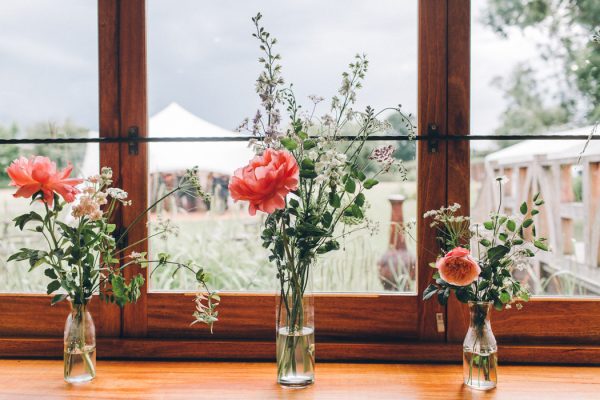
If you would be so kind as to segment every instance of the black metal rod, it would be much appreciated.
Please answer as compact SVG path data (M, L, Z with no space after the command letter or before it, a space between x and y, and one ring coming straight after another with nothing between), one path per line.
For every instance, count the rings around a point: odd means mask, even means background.
M121 143L144 142L243 142L248 141L252 137L242 136L233 136L231 137L139 137L135 138L123 137L101 137L79 138L49 138L27 139L0 139L0 145L13 144L21 145L26 144L56 144L89 143ZM503 141L526 140L600 140L600 135L594 135L590 137L589 135L439 135L434 139L444 141L477 141L494 140ZM407 141L412 140L421 141L430 139L427 135L422 135L411 137L407 135L385 135L375 136L369 136L367 140L372 141ZM354 137L348 136L339 136L337 140L350 140Z

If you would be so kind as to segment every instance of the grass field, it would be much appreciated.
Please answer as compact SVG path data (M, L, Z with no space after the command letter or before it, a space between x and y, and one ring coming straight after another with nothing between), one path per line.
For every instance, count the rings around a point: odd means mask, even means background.
M168 216L180 227L179 235L166 240L152 239L150 243L151 255L166 250L179 260L193 260L204 267L209 274L212 287L222 290L243 291L255 291L272 290L276 287L275 268L268 261L267 251L261 247L260 234L262 223L260 217L250 217L239 207L224 214L210 213L204 215L180 213ZM404 205L405 220L414 220L416 211L416 182L382 182L367 193L370 204L369 217L380 224L379 230L372 236L366 232L357 232L343 242L340 251L330 253L319 260L313 274L315 290L343 292L374 292L383 290L377 268L377 261L388 247L389 225L391 210L387 196L394 194L404 194L407 199ZM43 248L44 244L39 236L31 232L21 233L11 222L13 217L29 210L29 201L22 199L12 199L13 189L0 189L0 292L44 292L47 282L42 267L28 274L28 263L5 262L9 255L21 247ZM182 271L173 278L171 270L159 270L152 274L151 290L196 290L193 277ZM414 251L414 244L409 239L409 246Z

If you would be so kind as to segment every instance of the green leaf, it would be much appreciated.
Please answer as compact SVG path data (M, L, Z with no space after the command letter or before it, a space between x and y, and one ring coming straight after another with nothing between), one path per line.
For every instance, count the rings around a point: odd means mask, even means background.
M328 211L327 211L323 214L322 219L322 225L327 228L330 226L333 218L331 213Z
M361 207L364 205L365 201L365 196L363 193L359 193L356 197L354 201L355 204Z
M313 179L317 177L317 173L313 170L302 169L299 174L301 178L309 179Z
M434 296L437 293L438 289L436 285L431 284L424 290L422 299L424 300L424 301L429 299Z
M58 279L58 277L56 274L56 273L53 268L49 268L44 271L45 276L46 276L52 279Z
M465 287L457 289L455 291L456 298L463 303L467 303L471 298L471 292L469 288L463 288Z
M494 229L494 225L492 221L485 221L483 224L484 228L488 230L492 230Z
M317 249L317 253L320 254L324 254L330 251L337 250L339 250L340 246L338 242L334 240L330 240L330 241L325 242L322 246Z
M304 150L309 150L315 147L317 144L315 140L309 139L310 140L306 140L303 142L303 146Z
M507 254L509 253L510 249L507 247L503 245L499 245L489 249L487 252L488 259L491 264L498 262L501 259Z
M336 208L340 208L341 206L341 200L339 196L334 192L330 192L329 195L329 203L332 207Z
M294 200L293 198L289 200L289 205L294 208L295 208L299 207L299 203L295 198Z
M539 249L544 251L548 251L548 246L541 240L535 240L534 242L534 246Z
M315 166L314 161L308 158L306 158L302 160L301 165L302 169L310 170L314 170Z
M350 208L354 217L360 219L365 218L361 209L358 205L355 204Z
M20 228L18 229L23 230L26 224L32 221L34 221L43 222L43 218L37 213L33 211L29 212L29 213L18 216L12 220L15 222L15 226Z
M486 289L488 287L489 287L490 282L487 280L481 280L478 286L478 290L480 291Z
M528 207L526 202L523 202L520 207L520 211L522 215L526 215L528 210Z
M534 223L533 219L526 219L523 223L523 228L528 228Z
M502 291L500 294L500 301L504 304L506 304L510 302L511 298L510 294L506 291Z
M375 179L370 178L370 179L365 180L363 184L366 189L370 189L379 183L380 182Z
M507 229L512 232L514 232L516 229L516 224L514 220L509 219L506 224Z
M484 247L488 247L491 246L491 242L487 239L484 238L480 240L480 244L484 246Z
M280 143L289 151L293 151L294 150L298 147L298 143L294 140L291 138L285 137L280 139Z
M205 274L203 269L201 267L196 273L196 281L200 283L205 282Z
M440 304L445 306L447 304L450 293L450 288L447 288L443 291L440 290L438 293L438 301Z
M345 190L349 193L354 193L356 189L356 184L354 180L350 177L347 177L345 184Z
M531 211L531 215L533 216L536 215L540 213L540 211L536 209L534 209Z
M51 301L51 305L55 305L55 304L64 300L69 296L66 294L58 294L54 296L53 297Z
M51 294L55 291L59 289L61 287L61 283L57 280L54 280L50 282L47 287L47 294Z

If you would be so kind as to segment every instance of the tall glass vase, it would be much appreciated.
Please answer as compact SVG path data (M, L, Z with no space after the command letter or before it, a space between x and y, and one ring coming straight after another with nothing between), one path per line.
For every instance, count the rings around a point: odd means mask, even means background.
M310 274L310 266L296 270L301 273L291 275L297 277L287 280L281 280L279 293L277 297L276 316L277 382L284 387L301 388L314 384L315 357L314 324L314 296L312 290L312 282Z
M73 383L77 383L90 381L96 377L96 338L94 322L89 312L86 304L77 304L71 301L71 312L67 318L65 326L64 337L64 378L66 382Z
M490 319L490 314L492 307L492 302L471 302L468 303L470 315L470 325L467 334L463 343L463 373L465 385L474 389L481 390L489 390L495 388L497 384L497 343L491 328Z

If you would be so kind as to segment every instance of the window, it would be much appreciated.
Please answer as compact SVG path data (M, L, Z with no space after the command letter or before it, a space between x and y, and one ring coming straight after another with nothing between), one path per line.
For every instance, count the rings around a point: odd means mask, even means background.
M547 238L552 253L538 252L535 258L522 264L522 269L516 273L535 296L522 312L494 313L494 331L502 342L553 341L560 343L579 343L589 341L597 332L587 332L581 324L574 322L573 315L584 315L587 309L597 310L600 285L597 254L599 239L595 225L598 157L594 140L586 147L586 137L592 133L596 106L593 99L598 93L591 83L595 81L593 60L597 57L598 47L592 46L593 22L576 15L587 12L586 5L577 5L572 8L550 1L547 9L536 9L530 4L520 5L519 18L503 3L490 0L472 5L471 124L472 135L498 135L492 140L471 140L470 192L472 217L481 222L492 209L507 213L515 213L523 202L531 204L534 194L540 192L545 202L540 214L534 217L540 234ZM449 329L449 340L461 341L467 320L459 318L455 329ZM504 186L504 200L500 206L495 178L503 175L510 181Z
M530 129L524 132L495 130L501 124L514 128L520 124L505 125L503 106L512 107L488 82L496 75L506 76L521 57L517 50L501 60L483 44L495 40L499 49L512 48L515 39L529 54L536 50L508 29L508 43L486 30L485 9L500 2L477 3L449 0L440 3L379 1L377 6L363 2L311 6L263 2L260 7L273 13L271 29L279 35L287 78L308 91L303 95L332 93L339 72L356 50L364 49L371 54L372 68L363 99L377 107L395 101L400 92L406 109L417 112L419 132L410 182L384 184L374 207L382 224L378 238L351 245L353 253L340 252L323 261L330 276L315 277L325 283L315 301L320 360L456 360L453 349L462 341L468 320L463 305L453 300L445 307L422 301L420 295L431 279L436 243L433 233L420 216L427 210L458 201L476 217L495 201L489 193L489 177L497 173L512 176L512 185L507 188L514 204L519 196L560 181L554 190L552 210L557 219L544 225L560 252L561 260L538 260L532 268L539 284L533 284L537 295L522 312L495 313L493 326L508 361L518 361L535 346L544 346L538 361L575 362L599 360L597 351L600 305L593 288L599 238L585 217L594 204L598 165L592 141L581 164L575 159L582 137L569 141L573 157L566 157L563 151L535 164L538 180L532 185L530 167L513 163L514 153L489 147L524 133L531 142L516 146L541 148L539 138L531 137L546 131ZM225 292L215 336L189 325L194 287L160 274L153 275L139 302L123 309L94 302L109 357L136 357L266 359L272 357L274 297L269 281L254 278L270 271L254 245L259 221L245 216L244 210L227 200L225 186L231 167L245 160L247 150L232 129L257 106L252 91L256 53L247 29L255 7L201 4L180 0L176 5L150 0L98 0L98 68L88 67L85 74L99 75L99 126L94 125L94 114L79 122L89 131L99 130L100 144L73 145L91 151L98 147L96 161L112 167L119 177L117 184L129 192L135 206L122 210L117 222L130 223L145 204L168 188L182 166L205 163L205 180L218 199L210 206L181 197L150 216L150 230L160 214L181 220L189 243L150 241L150 252L160 251L160 246L180 246L179 254L200 257L213 271L214 284ZM48 307L49 300L43 295L10 295L2 295L0 315L7 323L0 330L0 355L53 355L67 310ZM403 218L417 218L416 245L407 247L416 258L415 269L387 288L373 264L396 238L388 231L393 207L388 195L404 194ZM345 257L359 260L357 269L369 265L371 274L358 285L348 278ZM211 137L196 141L155 143L153 137ZM145 237L147 226L142 223L129 233L130 244ZM89 96L88 83L74 79L66 86ZM209 232L220 240L230 240L232 245L221 249L205 238ZM12 337L42 337L17 349ZM96 107L79 98L64 110ZM11 70L0 75L0 92L10 83L1 79L17 74ZM0 122L4 127L19 115L5 115L0 110ZM188 163L183 155L197 152L203 159ZM85 34L71 34L68 39L88 42ZM475 135L513 134L479 140ZM320 39L302 41L299 31ZM235 163L214 153L236 155ZM41 118L65 118L50 111ZM0 140L0 158L8 147ZM25 19L6 12L10 21ZM38 6L41 16L51 12ZM237 274L222 274L225 267ZM36 315L35 331L29 322ZM533 71L546 71L538 63ZM574 72L586 70L577 64ZM144 244L134 250L147 251ZM289 24L291 14L297 22Z

